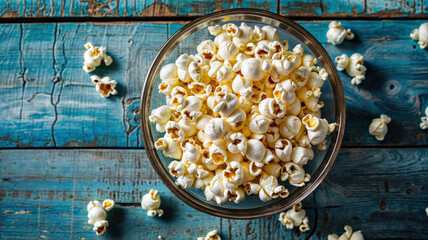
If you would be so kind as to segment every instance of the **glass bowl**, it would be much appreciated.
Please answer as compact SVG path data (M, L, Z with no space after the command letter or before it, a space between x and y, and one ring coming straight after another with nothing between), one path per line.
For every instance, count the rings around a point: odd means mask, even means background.
M284 211L301 201L311 193L322 181L330 169L338 153L344 132L345 118L345 100L340 78L330 57L322 46L312 35L299 25L288 19L270 12L252 9L234 9L213 13L197 19L186 25L176 32L163 46L152 63L145 80L141 99L140 114L140 121L145 149L152 165L166 186L179 198L187 204L202 212L221 217L240 219L247 219L267 216ZM247 196L243 202L236 204L232 201L224 205L218 205L214 202L207 202L203 190L192 188L184 190L176 185L174 179L168 172L168 166L172 159L165 157L162 152L155 149L154 142L164 135L156 131L154 124L149 122L148 117L153 109L166 104L165 95L158 92L158 87L161 82L159 75L162 66L175 61L183 53L196 54L196 46L202 41L208 39L215 39L209 33L207 28L212 25L230 23L228 22L239 23L244 22L251 27L269 25L276 28L280 32L281 40L288 40L290 49L298 44L302 44L305 53L310 53L318 59L318 65L326 69L329 75L329 81L323 85L321 99L326 105L321 109L322 117L331 122L335 122L339 125L334 132L327 137L327 147L326 151L319 151L314 145L313 150L316 157L303 168L311 175L311 179L305 186L298 188L284 183L290 193L288 197L283 199L277 198L267 202L262 202L257 195Z

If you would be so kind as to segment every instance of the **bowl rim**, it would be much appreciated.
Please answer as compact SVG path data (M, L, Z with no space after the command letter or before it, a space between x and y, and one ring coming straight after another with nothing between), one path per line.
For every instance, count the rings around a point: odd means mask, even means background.
M338 154L343 138L345 125L346 113L344 93L340 78L332 61L330 56L314 36L302 27L293 21L280 15L270 12L262 10L241 8L242 9L234 9L218 11L198 18L185 25L169 38L159 51L152 63L146 76L142 92L140 106L140 127L142 131L142 138L146 152L152 166L162 181L172 193L188 205L200 211L214 216L235 219L251 219L269 216L287 210L305 198L316 189L325 177L331 168ZM164 64L167 57L165 53L170 53L174 50L169 50L171 43L179 44L178 39L184 39L183 34L190 33L187 37L196 32L195 27L202 22L223 17L223 21L229 21L231 16L241 15L243 14L252 15L263 18L271 19L270 26L274 22L282 23L292 28L286 29L281 28L288 32L295 31L312 44L324 62L323 66L329 74L329 81L333 94L335 122L339 125L332 134L331 140L325 156L320 165L312 176L312 179L303 187L299 188L292 193L297 197L292 201L288 197L264 206L258 208L244 209L224 208L220 205L216 206L200 200L193 196L184 189L178 187L175 182L161 162L154 147L154 141L152 136L148 119L150 112L151 95L161 67ZM308 43L294 34L290 33L301 41L309 48ZM239 19L230 21L241 21ZM324 66L325 63L328 67Z

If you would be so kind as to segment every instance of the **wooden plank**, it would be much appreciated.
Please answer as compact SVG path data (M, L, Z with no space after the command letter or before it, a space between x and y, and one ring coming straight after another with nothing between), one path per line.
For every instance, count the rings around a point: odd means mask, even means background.
M46 0L42 1L36 0L19 0L15 1L9 0L0 0L0 17L7 18L21 18L56 17L136 17L181 16L199 16L216 11L234 8L254 8L277 12L277 1L263 1L259 0L245 1L217 1L207 0L203 1L189 0L185 1L173 0L150 0L141 2L133 0L122 1L108 0L81 0L77 1L57 0Z
M378 1L372 0L368 1L358 0L328 0L324 1L316 0L293 0L263 1L259 0L245 1L234 1L228 0L220 1L206 0L202 1L190 0L183 1L173 0L152 0L140 2L133 0L120 1L110 0L82 0L78 1L56 0L18 0L14 1L10 0L0 0L0 17L7 18L74 17L141 17L202 16L211 12L234 8L254 8L266 10L276 13L278 8L281 14L292 17L351 17L355 16L386 17L424 17L428 10L426 1L420 0L406 0L398 1L388 0Z
M180 28L183 24L128 24L118 23L111 25L65 23L56 25L33 24L1 25L0 30L2 36L0 48L0 59L5 59L0 64L0 90L4 97L5 101L0 102L0 108L8 116L0 122L0 147L142 147L138 113L140 95L144 78L155 55L167 38ZM359 86L350 85L350 76L340 72L343 81L347 107L347 121L344 145L386 145L390 146L413 145L425 146L428 142L428 134L419 128L420 117L428 103L428 77L427 52L418 48L417 43L409 38L407 33L420 25L423 21L343 21L344 26L351 29L356 33L357 39L353 41L345 41L341 46L334 46L326 42L325 33L329 22L298 22L321 41L332 58L345 53L350 54L357 52L363 53L368 68L367 79ZM106 46L115 61L111 67L101 67L93 73L102 76L108 75L119 82L118 95L105 99L99 97L89 79L90 75L81 70L84 50L83 45L87 41ZM389 132L384 142L378 142L367 130L371 120L383 113L389 115L392 119ZM22 79L31 79L24 85Z
M428 155L424 148L381 149L373 148L343 148L332 169L320 187L304 201L312 230L303 234L285 229L277 220L278 215L260 219L243 221L222 219L204 214L192 209L180 201L163 185L150 165L144 150L0 150L0 191L1 237L17 239L39 238L43 235L50 239L93 239L94 235L86 222L86 204L89 200L111 198L115 199L119 205L108 215L111 225L105 238L112 239L154 239L158 234L168 239L194 239L217 227L223 239L325 239L330 232L341 233L345 223L362 230L367 239L425 239L428 233L424 208L428 205L428 167L426 163ZM140 198L151 188L159 189L162 200L162 207L166 210L165 217L150 219L139 206Z

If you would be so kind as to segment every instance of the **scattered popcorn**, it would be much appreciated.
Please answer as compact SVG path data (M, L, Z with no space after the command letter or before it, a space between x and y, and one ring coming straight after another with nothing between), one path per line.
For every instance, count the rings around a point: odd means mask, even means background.
M386 134L387 134L388 130L387 124L390 123L391 119L391 118L386 115L382 114L381 114L380 118L376 118L372 120L372 122L369 127L369 133L374 136L375 136L378 141L383 141Z
M87 49L84 54L84 63L83 67L84 71L89 72L87 73L94 71L96 67L98 67L101 63L101 61L104 61L105 65L108 66L113 62L113 60L110 56L106 54L106 48L101 46L100 47L96 46L95 46L90 42L89 42L84 45L85 49Z
M426 208L425 209L427 215L428 217L428 207Z
M318 61L315 57L304 52L303 46L299 44L290 50L287 40L280 42L279 32L273 27L268 26L252 28L244 23L238 25L230 23L221 26L212 26L207 29L216 38L200 42L196 47L197 55L181 54L175 62L164 65L160 72L161 82L158 90L166 96L166 105L153 109L149 119L164 136L155 142L155 148L166 156L173 159L168 166L169 173L175 178L176 185L186 190L192 187L203 190L207 201L214 201L218 204L225 204L230 201L240 203L248 195L255 194L264 202L278 197L285 198L290 194L284 185L287 180L292 186L303 187L311 178L302 167L315 157L311 146L315 145L324 151L327 147L326 137L336 128L321 117L321 108L325 105L320 99L322 85L329 79L326 70L316 65Z
M299 227L300 232L304 232L310 230L308 217L306 215L306 211L302 208L302 204L298 203L286 212L284 212L280 213L279 218L278 220L288 229L292 229L295 227Z
M345 229L345 233L343 233L340 237L336 234L329 234L328 236L328 240L364 240L364 238L363 234L359 231L353 232L353 229L349 226L347 225L343 228Z
M163 214L163 210L161 209L159 209L161 202L161 200L158 194L158 191L156 190L151 189L148 193L143 196L141 203L142 208L145 210L147 210L147 215L151 217L158 215L158 217L161 217Z
M420 128L423 130L428 129L428 106L425 110L425 116L421 118Z
M206 236L207 237L200 237L196 240L221 240L220 236L217 234L217 230L213 230L209 232Z
M88 216L88 224L94 225L93 230L97 235L102 235L106 230L106 229L109 225L108 221L106 221L107 214L105 210L110 211L115 205L114 201L110 199L105 199L102 204L99 201L95 200L89 202L87 206Z
M418 42L418 44L421 49L425 49L427 47L428 43L428 22L421 24L419 28L412 31L410 35L411 39L419 41Z
M94 84L96 84L96 91L99 92L102 97L108 97L111 95L116 95L117 93L116 89L115 88L117 84L117 82L109 77L105 77L101 79L98 76L94 75L90 77L92 78L91 79Z
M349 59L346 54L342 54L342 55L335 58L335 62L337 63L337 70L340 71L346 70L347 74L352 77L351 84L358 85L365 79L366 68L363 64L364 59L362 55L358 53L354 53Z
M342 26L341 22L333 21L328 25L329 29L326 35L328 40L327 41L328 43L332 43L334 45L338 45L342 43L346 37L347 40L351 40L354 39L354 35L351 31L350 29L345 30Z

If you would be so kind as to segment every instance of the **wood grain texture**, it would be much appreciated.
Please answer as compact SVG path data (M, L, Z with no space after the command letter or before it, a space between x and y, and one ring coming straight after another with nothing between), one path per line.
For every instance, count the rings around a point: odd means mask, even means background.
M0 108L5 117L0 122L0 147L142 147L139 125L139 100L145 76L152 61L163 43L183 25L177 24L76 24L22 24L0 25L0 92L4 99L0 104ZM348 146L385 145L389 146L416 145L422 146L428 144L428 133L419 128L421 114L428 105L428 52L418 48L417 43L409 38L408 33L420 25L423 21L343 21L344 26L353 30L357 37L352 41L346 41L340 46L327 45L325 34L329 22L298 22L321 41L332 58L345 53L350 54L358 52L364 55L367 68L366 80L359 86L350 85L350 76L340 72L343 81L347 107L347 123L343 144ZM109 67L102 66L93 73L102 76L109 76L118 81L118 95L106 99L99 96L89 78L90 74L85 73L82 68L84 50L83 44L91 40L94 44L106 46L114 61L113 65ZM391 117L392 121L389 125L389 132L384 142L378 142L368 132L368 126L373 118L383 113Z
M428 164L428 153L422 148L385 149L367 148L356 149L344 148L327 177L317 190L304 201L312 230L303 234L285 229L277 220L278 215L260 219L243 221L222 219L201 213L189 207L176 198L161 182L150 165L144 150L0 150L0 190L1 238L34 239L44 236L48 239L96 239L95 234L90 229L87 220L86 204L89 200L111 198L117 201L118 206L107 215L111 225L104 238L111 239L153 239L160 234L167 239L194 239L205 234L212 229L218 229L223 239L325 239L329 233L342 233L344 224L348 224L357 229L361 229L367 239L425 239L428 234L427 217L424 210L428 203ZM152 188L159 190L165 215L161 218L149 218L139 205L142 195Z
M63 17L149 17L192 16L201 16L216 11L234 8L256 8L278 13L292 17L351 17L355 16L386 17L424 17L428 12L428 4L422 0L402 0L398 1L390 0L385 0L381 1L371 0L366 1L360 0L329 0L325 1L317 0L291 0L263 1L259 0L243 1L223 0L219 1L207 0L202 1L192 0L179 1L177 0L150 0L146 1L130 0L121 1L117 0L76 0L72 1L64 0L0 0L0 17L7 18L31 18L50 17L54 18Z

